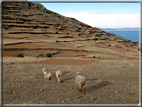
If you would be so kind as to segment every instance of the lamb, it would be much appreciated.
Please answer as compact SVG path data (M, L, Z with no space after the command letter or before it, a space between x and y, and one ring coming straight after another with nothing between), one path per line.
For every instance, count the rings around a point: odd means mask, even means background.
M58 83L60 83L62 74L61 71L58 70L56 73L56 76L58 80Z
M50 81L52 77L52 76L51 72L50 71L47 75L47 77Z
M43 66L42 71L44 75L44 78L47 78L47 70L48 72L47 66Z
M75 79L75 83L77 86L77 88L81 93L82 89L83 88L84 88L84 92L86 92L86 80L84 76L81 76L79 72L78 71Z

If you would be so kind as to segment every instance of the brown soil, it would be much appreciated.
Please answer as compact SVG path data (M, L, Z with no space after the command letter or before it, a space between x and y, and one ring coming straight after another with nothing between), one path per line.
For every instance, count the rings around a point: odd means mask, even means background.
M49 65L87 65L95 61L96 60L88 60L74 59L49 59L49 60L37 62L31 63L33 62L29 63L25 63L28 64L36 64ZM24 62L23 64L25 64Z
M16 56L20 54L22 54L22 52L18 52L8 51L2 51L3 56Z
M128 60L100 60L96 60L62 59L48 59L47 61L43 61L35 63L26 63L4 64L3 67L3 103L6 104L138 104L139 102L139 61L134 59ZM75 76L78 71L86 77L87 88L86 93L78 91L74 82ZM43 78L43 74L41 70L43 65L47 65L48 69L53 75L52 80L48 80ZM57 79L55 76L55 71L60 70L63 74L61 79L61 83L57 83Z

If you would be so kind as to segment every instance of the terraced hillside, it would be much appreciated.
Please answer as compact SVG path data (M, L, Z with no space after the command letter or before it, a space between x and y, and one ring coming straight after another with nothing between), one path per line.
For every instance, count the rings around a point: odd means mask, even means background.
M53 53L51 54L58 53L52 56L59 56L66 57L65 53L71 55L67 55L67 56L76 57L80 56L84 58L88 57L90 58L94 56L96 56L96 58L101 58L99 53L104 54L108 54L107 56L103 55L100 55L106 58L108 58L109 53L110 54L121 55L118 53L124 51L124 56L126 56L133 57L138 55L138 47L138 43L122 38L110 33L108 33L94 27L89 26L84 23L80 22L73 18L70 18L66 17L47 9L40 4L36 3L28 2L3 2L2 5L2 16L3 38L3 56L5 56L10 55L7 53L11 53L11 55L16 55L16 51L18 55L20 51L22 53L26 56L34 56L45 56L46 53ZM131 55L131 53L135 53L133 52L137 53L136 55ZM38 51L41 50L43 51Z

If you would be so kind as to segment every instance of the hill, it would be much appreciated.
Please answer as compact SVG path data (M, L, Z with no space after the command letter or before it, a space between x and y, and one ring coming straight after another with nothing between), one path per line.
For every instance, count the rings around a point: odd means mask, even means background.
M100 54L97 53L111 53L115 54L120 55L119 52L123 51L125 55L126 54L129 54L131 57L130 53L134 53L134 52L138 53L138 43L122 38L94 27L92 27L88 25L73 18L66 17L45 8L45 7L38 3L26 2L2 2L2 16L3 38L3 46L4 54L3 54L5 57L5 52L7 53L8 51L13 52L22 50L27 51L31 48L34 50L44 50L42 49L48 50L52 50L59 54L60 53L61 55L61 50L65 50L73 52L73 51L80 52L78 51L87 52L87 54L73 54L73 56L90 57L97 56L100 57ZM30 46L31 47L29 47L25 47L25 46L30 44ZM42 53L35 53L38 54L44 54ZM48 45L48 44L52 44L53 45ZM38 45L42 43L42 45ZM33 45L34 47L31 46Z

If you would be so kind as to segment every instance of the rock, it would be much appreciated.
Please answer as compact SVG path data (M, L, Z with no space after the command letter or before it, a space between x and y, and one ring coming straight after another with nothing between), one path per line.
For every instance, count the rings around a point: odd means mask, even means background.
M43 89L40 89L40 91L43 91Z
M125 100L122 100L123 103Z
M123 65L123 68L127 66L125 65Z
M91 98L91 100L96 100L96 98Z

